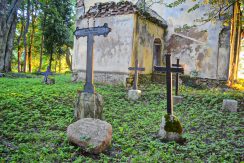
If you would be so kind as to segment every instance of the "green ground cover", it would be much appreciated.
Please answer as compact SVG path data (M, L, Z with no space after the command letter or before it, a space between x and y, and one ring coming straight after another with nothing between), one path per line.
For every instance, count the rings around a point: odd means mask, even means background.
M219 89L205 90L198 90L191 88L181 87L181 92L185 98L184 102L174 108L176 116L179 117L184 129L184 137L187 141L183 144L160 142L156 137L162 117L166 112L165 88L163 86L154 84L140 87L143 91L143 96L140 101L134 102L128 101L126 97L126 89L122 86L114 86L98 84L96 88L99 93L103 95L105 103L104 110L105 120L113 125L113 140L111 148L103 154L97 155L90 155L71 145L67 142L66 130L67 126L74 121L73 116L73 110L75 98L78 89L82 89L81 83L71 83L69 75L56 76L56 84L51 86L41 84L41 78L32 78L28 79L24 78L13 79L5 78L0 79L0 161L17 162L85 162L83 161L92 162L96 161L105 162L202 162L208 161L219 162L239 162L244 160L244 140L243 117L244 93L233 91L224 92ZM224 98L237 99L240 104L238 113L228 113L220 111L222 102Z

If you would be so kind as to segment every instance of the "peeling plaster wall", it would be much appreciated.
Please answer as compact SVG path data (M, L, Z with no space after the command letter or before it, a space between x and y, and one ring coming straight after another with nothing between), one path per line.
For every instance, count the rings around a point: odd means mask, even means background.
M162 46L161 52L163 51L164 41L164 31L166 30L153 23L148 20L138 17L134 18L137 19L136 28L136 34L134 43L136 47L135 46L134 57L138 55L138 59L139 65L145 67L145 71L141 73L144 74L148 74L152 73L153 69L153 62L154 44L154 40L157 38L161 40Z
M95 38L94 47L94 60L95 82L100 81L96 74L98 72L115 73L122 74L121 78L121 82L124 82L125 78L124 76L129 73L128 68L130 64L132 52L133 38L133 31L134 21L134 14L124 15L116 16L101 18L96 18L95 26L101 26L105 23L108 23L108 25L112 30L107 37L100 36ZM87 43L87 37L83 38L79 38L78 40L75 39L74 47L73 64L73 69L74 73L78 73L86 70ZM84 28L88 26L87 19L77 20L77 27ZM86 79L82 72L83 75L78 75L80 79ZM91 19L89 23L91 27L93 24L93 19Z
M228 69L229 55L230 47L228 38L230 34L230 30L223 30L222 22L211 23L207 23L203 25L197 26L193 25L200 25L193 21L203 16L203 14L209 11L209 7L207 6L201 8L189 13L186 11L195 4L189 0L186 1L186 2L174 8L168 8L163 6L159 4L155 4L152 8L160 14L168 23L168 33L166 41L168 46L164 49L170 49L172 54L172 62L176 62L176 58L180 58L180 63L185 65L185 73L188 75L194 76L202 78L219 79L227 80L228 76ZM167 3L173 2L173 0L168 0L164 2Z
M176 58L180 57L180 62L185 65L185 71L186 75L197 76L195 77L205 78L226 80L228 79L230 51L230 45L229 41L230 35L230 30L226 29L222 26L222 22L211 23L207 23L203 25L200 25L193 20L200 18L210 10L208 6L203 7L192 12L188 13L187 10L192 7L195 3L190 0L186 0L186 2L176 7L172 8L168 8L161 4L154 4L152 7L157 13L165 19L168 23L167 39L165 40L167 45L166 50L169 46L172 51L172 62L176 62ZM85 0L86 10L92 5L97 2L107 2L111 0ZM165 0L164 3L170 3L175 0ZM136 2L138 0L132 0L132 2ZM193 25L198 25L194 28ZM114 0L117 2L120 0ZM133 29L133 26L129 27Z

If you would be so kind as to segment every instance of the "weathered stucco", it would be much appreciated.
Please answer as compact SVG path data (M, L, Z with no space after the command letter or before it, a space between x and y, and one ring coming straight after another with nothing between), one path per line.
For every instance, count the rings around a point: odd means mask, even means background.
M96 18L95 26L100 26L106 23L112 30L107 37L100 36L95 38L94 47L94 72L108 72L122 74L128 74L128 68L130 65L131 57L132 53L133 31L134 22L134 18L133 13L129 15L123 15L108 17L100 18ZM77 40L75 39L74 47L73 64L73 69L74 73L79 72L86 71L87 42L87 38L80 38ZM77 27L84 28L88 26L87 19L77 20ZM93 26L93 19L91 19L89 24ZM95 82L100 80L95 76ZM84 76L79 78L85 78Z
M162 54L164 42L163 43L164 37L164 31L166 30L153 23L136 15L135 16L135 21L136 23L134 27L135 32L134 35L134 54L132 57L132 63L134 63L134 61L135 57L139 57L138 58L139 65L145 67L145 71L140 73L144 74L148 74L152 73L153 69L153 64L154 44L154 40L156 39L160 39L162 44L161 53ZM161 59L159 60L162 60L162 56L161 54Z
M202 78L221 79L228 80L228 73L229 53L230 49L229 38L230 30L226 29L222 26L222 22L208 23L196 23L195 20L200 18L210 10L208 6L203 7L192 12L188 13L187 10L193 6L194 2L187 0L186 2L178 6L173 8L169 8L165 7L160 4L155 4L152 8L156 11L168 22L168 33L166 41L168 46L164 49L170 49L173 58L172 59L175 63L176 58L180 58L180 62L184 64L185 70L185 74ZM164 2L167 3L173 2L173 0L168 0Z
M154 39L160 39L162 44L161 53L163 49L164 28L157 25L148 20L142 18L136 14L130 14L128 15L119 15L107 17L97 18L95 20L95 26L100 26L106 23L112 30L107 37L100 36L95 38L94 47L94 76L95 82L114 83L126 83L126 78L128 78L129 74L133 74L134 72L127 69L133 65L134 67L135 59L138 58L140 68L141 67L145 67L146 71L141 73L148 74L152 73L153 66ZM73 80L85 80L86 74L87 41L87 37L83 38L75 39L74 47L73 64ZM78 19L76 26L79 28L84 28L88 27L88 20L90 26L93 26L93 17L89 21L86 17L85 19ZM162 60L162 57L159 59Z
M172 8L168 8L161 4L155 4L151 7L168 22L167 37L165 41L166 45L164 49L170 49L172 54L172 62L176 62L176 58L180 58L180 62L184 65L186 75L190 75L196 77L213 79L226 80L228 79L229 63L231 64L233 59L230 60L230 28L223 27L222 22L218 21L214 23L211 22L207 23L197 23L195 20L204 16L205 13L209 12L209 6L202 7L192 12L188 13L187 10L192 7L195 3L190 0L186 0L186 2L176 7ZM139 25L142 35L140 40L134 36L135 42L138 39L138 44L137 48L133 47L133 51L137 52L134 54L138 54L140 65L146 66L146 73L150 73L151 69L147 67L152 67L152 61L148 54L154 54L150 52L150 47L146 45L140 45L140 41L143 41L143 37L147 38L150 37L151 33L143 33L143 25ZM86 10L92 5L97 2L106 2L110 0L85 0ZM126 30L130 30L135 29L135 26L127 26ZM170 3L175 0L167 0L163 3ZM149 27L149 29L157 30L157 29ZM138 22L144 23L139 19ZM131 2L138 2L135 0Z

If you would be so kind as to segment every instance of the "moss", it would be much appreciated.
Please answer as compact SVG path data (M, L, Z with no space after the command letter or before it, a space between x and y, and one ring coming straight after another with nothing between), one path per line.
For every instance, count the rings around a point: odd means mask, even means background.
M163 117L165 117L165 122L166 120L165 128L164 126L165 131L170 132L175 132L181 134L182 134L183 130L183 129L179 120L177 117L173 116L173 120L171 120L171 116L167 114Z

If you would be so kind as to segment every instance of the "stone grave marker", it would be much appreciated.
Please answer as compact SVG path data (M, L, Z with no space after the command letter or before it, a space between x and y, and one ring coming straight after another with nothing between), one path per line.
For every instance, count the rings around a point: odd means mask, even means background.
M225 99L224 101L223 99L222 110L222 111L235 112L239 111L238 110L238 102L235 100Z
M102 119L103 105L103 100L102 96L95 92L95 88L93 82L94 82L93 59L93 51L94 37L103 35L105 38L111 31L111 27L110 29L106 23L102 26L94 27L90 27L81 29L77 28L74 34L78 40L81 37L87 37L87 52L86 73L86 79L84 87L84 91L82 91L78 92L78 99L75 108L75 118L78 119L87 118L91 118Z
M175 96L173 96L173 104L176 105L183 102L183 97L181 96L179 96L179 74L183 72L176 72L175 87ZM181 59L177 58L177 62L176 64L172 64L173 67L182 68L184 67L181 65L180 64L180 60Z
M160 139L170 141L179 141L181 140L181 136L183 131L181 123L177 117L173 115L173 107L172 88L172 73L183 73L184 71L185 70L181 67L171 67L171 56L170 54L166 54L166 67L164 67L154 66L155 71L162 72L166 72L166 76L167 94L167 113L164 117L163 115L162 122L160 128L159 134Z
M48 77L51 75L53 75L53 74L50 69L50 66L48 66L46 71L41 73L44 77L43 82L43 83L48 85L55 84L55 80Z
M79 146L88 152L98 154L102 152L108 148L111 143L112 137L112 127L108 122L102 121L103 117L102 115L103 109L103 101L102 96L95 92L95 88L93 84L93 52L94 36L98 36L103 35L105 38L111 30L106 23L102 26L94 27L90 27L81 29L77 28L74 34L75 34L76 38L83 37L87 37L87 52L86 75L86 79L84 87L84 91L78 91L78 99L75 108L75 117L78 121L68 126L67 130L68 140L74 144Z
M4 76L4 74L2 73L0 73L0 78L3 78Z
M141 95L141 90L138 90L138 85L137 87L138 81L138 71L145 71L145 68L140 68L139 66L138 59L136 59L135 62L135 67L129 67L129 70L134 71L135 71L134 76L133 88L131 91L130 89L128 93L128 97L130 100L134 100L134 101L139 99Z

